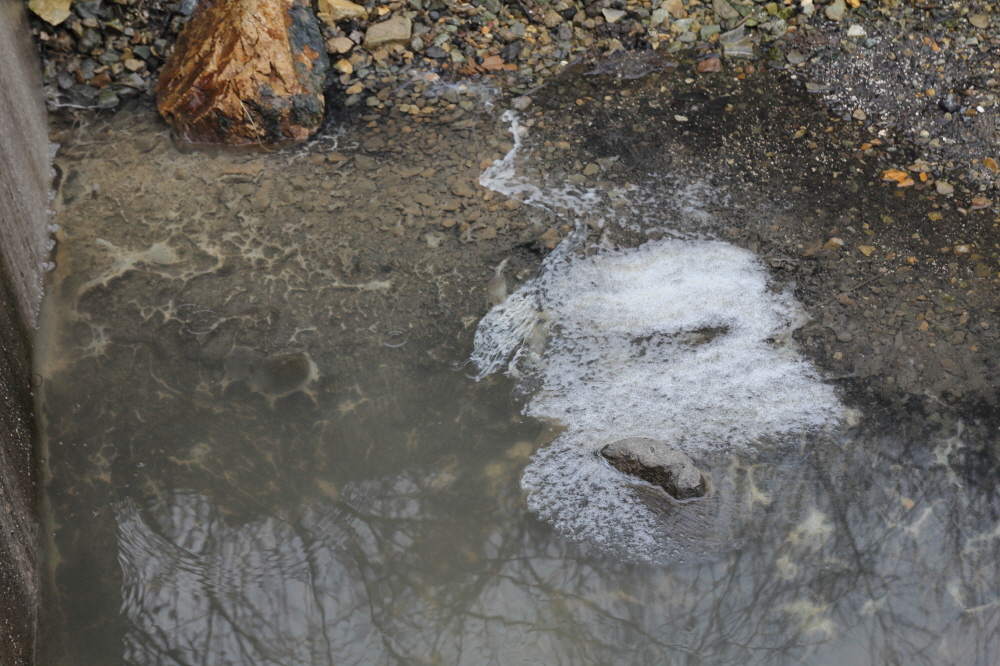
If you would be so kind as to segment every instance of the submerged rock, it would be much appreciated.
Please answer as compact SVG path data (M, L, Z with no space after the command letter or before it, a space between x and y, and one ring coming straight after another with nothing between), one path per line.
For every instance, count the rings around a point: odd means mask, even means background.
M614 467L620 471L661 487L670 495L676 499L686 499L704 496L706 491L706 484L700 471L687 455L663 442L649 438L635 437L608 444L599 453Z
M308 138L320 125L324 110L323 87L329 65L316 18L305 0L218 0L213 3L202 3L178 39L176 48L164 67L157 86L158 110L174 130L180 144L224 144L237 146L297 141Z
M230 351L224 363L227 382L238 381L245 381L250 389L271 398L282 397L305 388L316 376L315 367L308 355L304 353L292 353L267 356L258 350L237 346Z

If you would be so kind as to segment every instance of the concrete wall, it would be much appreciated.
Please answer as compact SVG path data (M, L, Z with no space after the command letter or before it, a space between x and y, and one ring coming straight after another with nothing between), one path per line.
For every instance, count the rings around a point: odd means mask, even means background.
M47 128L37 56L31 41L21 0L0 0L0 665L31 663L34 646L37 537L33 410L31 388L31 337L42 292L42 264L46 259L46 213L49 172Z

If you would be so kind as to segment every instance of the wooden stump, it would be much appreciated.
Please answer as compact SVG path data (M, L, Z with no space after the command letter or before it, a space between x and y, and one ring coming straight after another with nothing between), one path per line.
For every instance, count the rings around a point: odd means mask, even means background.
M309 137L321 124L324 108L323 88L329 66L316 18L306 0L204 0L179 36L175 49L162 70L157 87L158 110L174 131L178 144L193 146L205 144L244 146L300 141Z

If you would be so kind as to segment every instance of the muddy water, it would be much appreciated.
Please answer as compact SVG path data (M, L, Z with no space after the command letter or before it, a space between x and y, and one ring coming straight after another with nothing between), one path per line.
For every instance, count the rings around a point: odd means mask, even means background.
M1000 508L991 467L992 430L968 414L939 415L934 427L902 411L870 410L837 384L846 411L836 424L720 449L704 457L718 503L677 507L649 488L633 487L636 498L665 515L684 542L668 563L650 564L623 542L592 543L529 512L519 480L533 453L560 435L558 426L521 415L537 386L496 374L477 381L468 360L476 327L495 297L498 273L511 293L535 273L545 253L582 220L580 254L599 259L604 246L669 232L709 235L720 199L707 183L674 184L668 198L631 185L610 161L601 179L561 181L574 167L552 157L551 169L515 173L521 191L561 193L547 210L513 203L477 184L481 171L516 145L479 91L468 91L476 112L447 124L367 120L297 151L236 155L179 155L149 110L137 107L106 120L62 127L61 240L39 359L42 370L47 512L40 654L41 664L558 663L576 664L993 663L999 651ZM597 191L602 204L572 212ZM614 216L630 220L624 231L609 226Z

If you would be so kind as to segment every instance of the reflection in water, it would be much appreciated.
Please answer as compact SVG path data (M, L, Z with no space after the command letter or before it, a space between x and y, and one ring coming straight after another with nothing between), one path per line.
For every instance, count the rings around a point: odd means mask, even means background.
M196 491L179 491L145 509L126 499L116 508L127 628L125 662L135 664L395 663L730 664L833 663L990 664L1000 648L1000 595L997 591L1000 526L996 495L979 491L935 459L900 465L916 457L901 437L815 442L816 451L785 469L786 479L768 489L750 482L743 500L764 506L744 532L745 546L714 562L667 568L625 565L565 542L526 516L516 486L523 444L463 482L460 465L451 464L348 483L336 497L310 502L295 510L244 521L229 517ZM752 476L752 469L734 459L730 473ZM938 452L956 448L960 439L941 440ZM897 457L871 454L877 444Z

